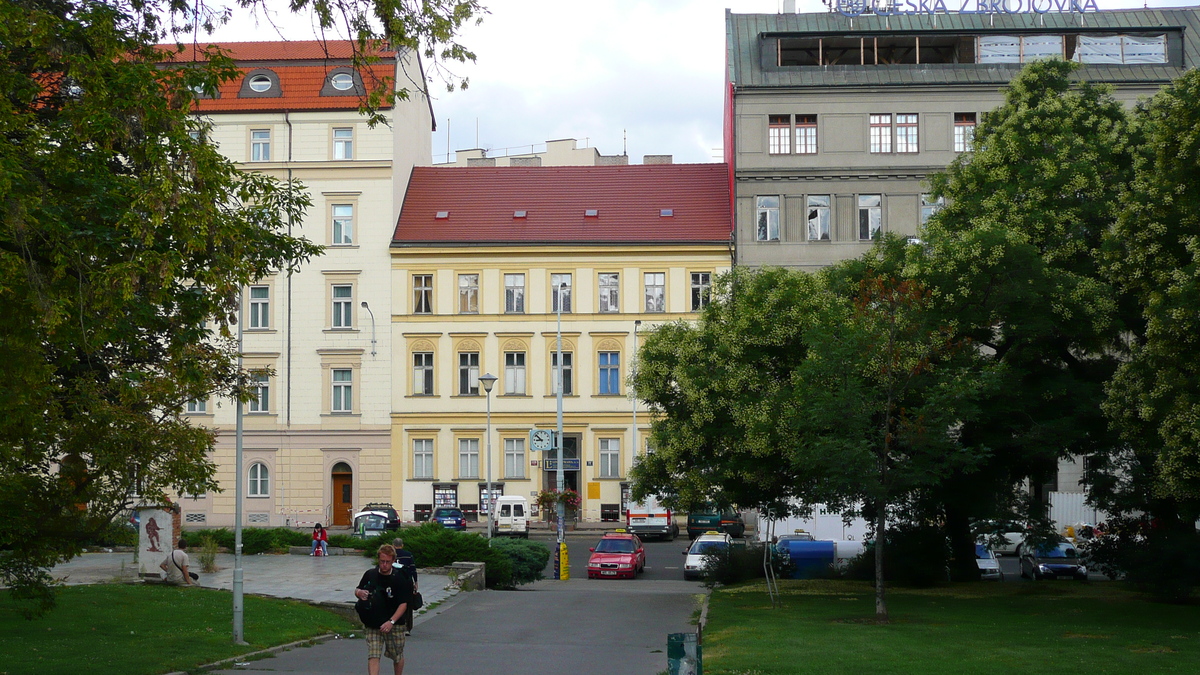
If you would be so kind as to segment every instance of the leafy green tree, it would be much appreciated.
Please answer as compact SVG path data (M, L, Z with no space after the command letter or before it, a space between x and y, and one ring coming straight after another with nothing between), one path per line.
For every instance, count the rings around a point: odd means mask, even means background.
M207 62L163 69L158 44L178 30L190 36L223 16L183 0L0 0L0 267L0 377L0 513L0 579L18 597L34 599L33 613L53 605L46 568L77 553L81 543L129 503L131 494L198 493L217 489L208 455L215 439L209 431L193 427L179 414L186 401L202 397L241 395L246 377L236 369L236 345L230 336L242 287L272 272L288 273L321 250L317 245L287 235L287 223L301 219L310 202L301 186L239 171L203 139L205 125L188 115L196 90L210 90L236 74L229 59L210 49ZM451 40L455 30L480 9L474 1L411 3L394 0L298 0L293 9L314 11L323 27L343 21L362 46L382 37L399 46L432 45L448 58L471 57ZM367 112L383 98L364 99Z
M951 321L955 335L980 347L982 355L999 365L1003 383L982 406L981 415L960 429L963 445L989 448L988 460L946 482L931 499L931 507L944 515L961 575L975 575L970 517L996 516L1015 500L1014 488L1028 479L1036 493L1026 517L1044 522L1046 508L1039 489L1055 475L1058 459L1068 455L1106 457L1119 446L1101 410L1105 384L1116 368L1123 322L1116 295L1100 269L1102 240L1120 208L1120 195L1132 176L1132 139L1125 108L1103 87L1073 81L1074 64L1050 59L1025 66L1006 91L1004 104L986 114L976 132L974 148L931 179L933 193L948 202L924 227L922 255L914 257L912 274L927 286L937 313Z

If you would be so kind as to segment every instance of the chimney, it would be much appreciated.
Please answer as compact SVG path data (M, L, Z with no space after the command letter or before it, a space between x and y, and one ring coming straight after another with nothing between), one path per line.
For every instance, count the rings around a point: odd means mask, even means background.
M628 155L600 155L596 157L596 165L601 166L628 165Z
M665 164L668 165L673 163L673 155L644 155L643 160L643 164L648 165L661 165Z
M511 157L509 160L509 166L516 167L538 167L542 166L542 158L539 156L533 156L531 157Z
M467 167L492 167L496 166L496 159L493 157L481 157L477 158L468 158Z

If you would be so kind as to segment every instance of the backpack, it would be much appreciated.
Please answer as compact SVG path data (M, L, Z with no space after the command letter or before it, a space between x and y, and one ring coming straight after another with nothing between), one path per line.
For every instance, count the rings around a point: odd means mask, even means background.
M377 629L391 617L391 612L387 607L387 598L380 583L378 571L373 571L367 587L368 595L366 599L357 600L354 607L362 623L367 627Z

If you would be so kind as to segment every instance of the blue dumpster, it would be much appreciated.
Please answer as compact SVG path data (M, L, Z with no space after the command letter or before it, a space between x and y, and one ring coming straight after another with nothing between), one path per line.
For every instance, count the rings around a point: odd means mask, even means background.
M778 546L780 552L788 556L791 562L792 570L791 578L800 579L817 578L825 576L835 561L836 545L833 541L792 541L781 542Z

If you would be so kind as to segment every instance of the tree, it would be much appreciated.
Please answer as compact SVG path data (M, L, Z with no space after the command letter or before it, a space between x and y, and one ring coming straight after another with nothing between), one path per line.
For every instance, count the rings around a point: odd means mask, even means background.
M975 574L970 518L987 516L1013 500L1013 488L1028 479L1035 492L1028 518L1044 521L1046 515L1040 487L1055 475L1058 459L1071 454L1105 458L1119 446L1100 408L1105 384L1116 368L1123 322L1116 295L1100 270L1102 241L1119 209L1119 196L1131 177L1133 141L1124 109L1104 87L1072 82L1073 64L1051 59L1027 65L1006 90L1004 104L986 114L975 135L974 148L931 179L933 193L948 202L923 228L923 254L913 259L914 274L929 290L937 313L951 320L956 336L976 344L1000 369L1004 382L982 406L982 414L960 430L963 444L991 449L986 462L946 483L932 501L943 511L962 574Z
M0 406L0 513L0 578L19 597L34 599L33 613L53 605L46 568L79 552L81 543L128 504L134 491L148 497L215 490L214 468L207 456L215 440L209 431L193 427L179 415L186 401L203 397L244 395L245 375L236 369L236 344L229 338L242 286L271 272L289 272L321 250L317 245L287 235L287 222L299 219L310 203L301 186L238 170L202 139L205 125L189 116L195 90L209 90L236 73L229 59L210 49L207 62L166 69L157 44L168 36L164 16L184 33L221 17L181 0L123 1L0 0L0 215L0 308L6 319L0 333ZM397 45L443 45L443 57L470 58L451 38L457 27L479 10L474 1L411 4L400 0L301 0L292 7L313 10L326 28L342 18L362 46L382 37Z

